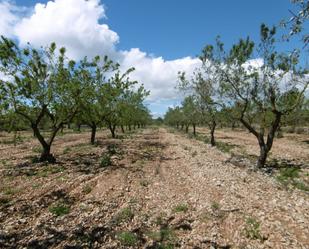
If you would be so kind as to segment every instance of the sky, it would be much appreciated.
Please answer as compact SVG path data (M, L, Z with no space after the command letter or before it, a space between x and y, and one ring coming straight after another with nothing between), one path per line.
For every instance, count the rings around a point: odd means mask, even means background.
M107 55L121 64L123 70L132 67L137 68L131 77L144 84L151 93L145 102L155 117L162 116L168 107L176 105L181 101L182 95L175 87L177 83L177 72L184 71L191 74L200 62L196 57L205 45L213 42L216 36L220 35L227 48L241 38L250 36L254 41L258 41L260 24L264 22L268 25L278 25L282 19L290 16L289 10L294 10L290 0L165 0L42 0L0 0L0 34L15 39L23 46L29 42L34 46L45 46L53 42L66 47L69 56L76 60L80 59L84 56ZM280 45L282 50L287 50L301 46L297 38L288 44Z

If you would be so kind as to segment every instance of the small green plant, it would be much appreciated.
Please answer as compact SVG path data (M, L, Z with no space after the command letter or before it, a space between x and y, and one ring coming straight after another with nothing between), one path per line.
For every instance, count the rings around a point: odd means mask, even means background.
M250 217L246 219L245 232L246 237L250 239L258 239L262 240L262 237L260 231L260 224L255 218L251 217Z
M73 150L69 147L67 147L63 150L63 154L67 154Z
M130 232L122 232L120 233L119 233L117 237L118 237L118 239L121 243L122 245L127 246L135 246L133 245L137 244L138 240L137 236L134 233Z
M231 150L236 146L234 145L222 142L217 142L216 145L217 148L221 151L225 153L227 153L231 152Z
M41 146L36 146L32 148L32 152L37 153L41 153L42 151L42 150Z
M304 191L309 192L309 185L308 185L301 181L296 180L294 181L293 181L292 185L298 189Z
M104 154L106 155L103 155L100 162L100 166L103 167L107 167L112 165L111 156L108 154Z
M277 181L283 185L283 186L287 187L290 185L292 185L294 187L304 191L309 191L309 186L297 178L301 177L300 176L300 169L298 168L293 167L290 167L286 168L280 169L279 175L276 177Z
M220 207L219 203L215 202L214 201L211 205L212 210L215 211L219 210L220 208Z
M11 187L7 187L2 190L3 194L8 195L13 195L19 192L19 190L17 189L15 189Z
M70 211L70 207L62 203L57 203L59 204L54 205L50 207L49 206L49 211L53 214L57 216L62 216L68 214Z
M117 224L118 224L124 221L128 221L132 219L134 217L134 213L132 209L128 207L126 208L124 208L118 212L114 218L114 222Z
M179 204L178 205L174 207L173 211L176 212L187 212L188 210L189 209L187 204L183 203Z
M118 153L118 149L116 144L110 144L107 146L107 150L110 155L114 155Z
M153 231L148 233L147 236L154 241L158 242L158 247L156 248L165 249L173 249L174 247L174 245L177 239L176 235L175 235L173 230L167 227L163 228L162 228L158 231Z
M88 194L92 191L92 187L91 186L87 184L87 185L84 186L82 190L82 191L84 194Z

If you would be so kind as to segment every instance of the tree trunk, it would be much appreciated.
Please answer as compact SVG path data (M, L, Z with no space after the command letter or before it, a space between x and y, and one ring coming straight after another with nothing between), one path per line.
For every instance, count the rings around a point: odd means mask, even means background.
M96 132L97 128L96 124L92 124L91 127L91 137L90 141L93 146L95 144Z
M115 133L116 125L113 125L109 124L109 128L113 139L114 138L116 137Z
M258 135L258 140L260 148L260 154L257 163L257 169L259 169L265 166L268 154L272 147L274 138L275 138L275 135L280 125L281 118L282 114L279 112L275 112L275 119L272 123L269 131L267 137L267 141L265 144L263 133Z
M211 137L211 143L210 141L211 145L212 146L216 146L215 138L214 133L215 135L216 123L214 120L211 125L210 135Z
M125 126L121 125L121 129L122 133L125 133L124 127Z
M260 145L260 154L258 158L257 164L257 168L259 169L263 167L265 166L263 165L265 165L268 154L268 151L265 145L263 146Z
M186 125L186 127L185 132L188 133L189 129L189 125Z
M129 127L129 131L131 131L131 125L127 126Z
M42 151L39 161L42 162L49 161L47 162L53 163L56 161L54 157L50 152L50 147L51 149L50 143L47 143L44 139L40 132L38 127L37 124L32 124L31 126L33 130L33 132L35 136L39 141L41 145L43 150Z
M193 135L196 136L196 124L193 124Z
M81 130L81 124L78 124L77 127L77 131L80 132Z
M235 128L235 122L233 120L232 125L232 130L236 129Z
M40 157L39 161L42 162L46 162L46 161L50 163L55 163L56 161L55 157L50 153L51 146L46 144L47 145L42 145L43 149L43 150Z

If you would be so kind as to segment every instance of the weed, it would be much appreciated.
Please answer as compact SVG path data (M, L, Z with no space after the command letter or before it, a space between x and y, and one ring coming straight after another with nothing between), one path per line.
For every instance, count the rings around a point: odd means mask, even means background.
M121 243L122 245L127 246L133 246L138 242L138 238L137 237L134 233L130 232L123 232L119 233L117 237L118 237L118 239Z
M67 154L73 150L69 147L67 147L63 150L63 154Z
M188 210L189 209L187 204L183 203L179 204L178 205L174 207L173 211L176 212L187 212Z
M260 231L260 223L254 218L250 217L246 219L245 232L246 237L250 239L257 239L262 240L262 237Z
M2 194L9 195L13 195L19 192L20 191L11 187L7 187L5 188L4 188L2 192L4 193Z
M156 248L165 249L170 249L174 248L174 245L176 241L176 237L173 230L167 227L165 228L161 228L160 231L153 231L148 233L147 236L154 241L159 242L157 245L158 247Z
M304 182L295 180L292 184L292 185L298 189L302 190L303 191L309 192L309 186L306 184Z
M124 208L118 212L114 218L115 223L118 224L124 221L128 221L132 219L134 216L134 214L131 208L127 207L128 208Z
M84 194L88 194L92 191L92 187L91 186L87 184L87 185L84 186L82 190L82 191Z
M32 148L32 152L37 153L41 153L42 151L42 150L41 146L36 146Z
M118 154L118 149L116 144L111 144L107 146L107 150L110 155L113 155Z
M49 211L53 214L57 216L62 216L68 214L70 211L70 207L64 204L60 203L57 204L53 206L49 207Z
M292 167L288 167L290 168L286 168L280 169L279 175L276 177L277 181L281 183L283 186L287 187L290 185L291 185L296 188L305 191L309 192L309 186L303 182L297 179L298 178L300 177L300 169L298 168Z
M236 147L235 145L230 144L222 142L217 142L216 145L217 148L221 151L225 153L229 153L232 149Z
M107 167L112 165L111 156L108 154L104 154L106 155L103 155L100 162L100 166L103 167Z
M214 201L211 205L212 210L215 211L219 210L220 208L220 207L219 203L215 202Z

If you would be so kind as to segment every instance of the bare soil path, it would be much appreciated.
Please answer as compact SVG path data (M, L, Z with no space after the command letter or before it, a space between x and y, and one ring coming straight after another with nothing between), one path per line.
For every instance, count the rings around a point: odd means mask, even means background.
M181 134L168 132L165 128L144 130L121 139L111 139L100 133L97 147L85 146L87 134L63 136L58 142L63 148L58 150L59 163L50 170L44 171L44 165L28 165L21 170L16 166L6 167L1 176L3 190L0 196L0 248L164 248L277 248L290 248L305 249L309 248L309 195L301 190L288 191L280 186L275 179L258 172L253 172L246 168L239 168L228 162L230 156L197 140L190 139ZM100 160L111 144L115 151L111 157L112 166L100 168ZM66 214L58 216L51 210L60 203L69 209ZM68 136L76 137L73 145ZM67 145L71 149L62 154ZM7 174L16 171L20 174ZM34 173L31 177L27 176L30 172ZM18 186L18 192L12 191Z

